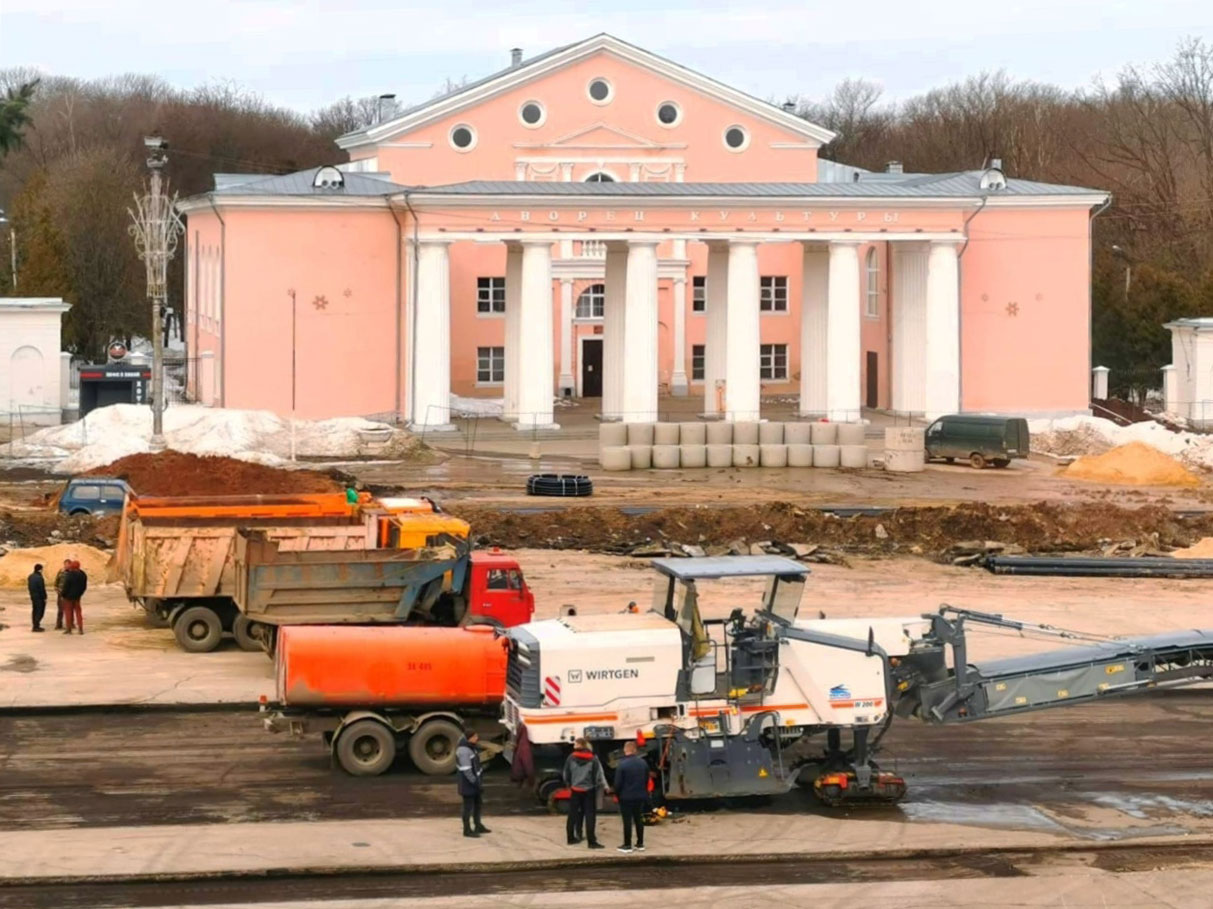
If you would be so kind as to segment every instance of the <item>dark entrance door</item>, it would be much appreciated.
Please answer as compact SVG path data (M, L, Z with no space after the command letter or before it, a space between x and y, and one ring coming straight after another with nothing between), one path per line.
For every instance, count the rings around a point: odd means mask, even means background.
M603 342L601 338L587 338L583 340L581 352L582 396L589 398L602 397L602 376Z
M874 351L866 351L866 408L878 408L878 353Z

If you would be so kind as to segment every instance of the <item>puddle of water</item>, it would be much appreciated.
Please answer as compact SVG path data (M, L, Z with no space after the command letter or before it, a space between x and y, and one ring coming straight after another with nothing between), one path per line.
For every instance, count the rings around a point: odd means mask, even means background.
M1033 806L1014 804L990 804L984 805L937 801L903 802L899 807L910 820L952 823L999 827L1036 829L1054 832L1065 832L1066 828Z
M1206 800L1190 800L1162 794L1135 794L1089 793L1084 795L1097 805L1114 809L1136 819L1147 820L1163 814L1178 814L1205 818L1213 817L1213 802Z

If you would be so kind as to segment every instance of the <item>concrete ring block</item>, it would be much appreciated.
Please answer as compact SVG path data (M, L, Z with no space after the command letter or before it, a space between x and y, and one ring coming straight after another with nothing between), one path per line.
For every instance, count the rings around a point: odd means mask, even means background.
M780 468L788 466L788 446L781 444L760 444L760 459L762 467L775 467Z
M787 451L787 467L809 467L813 466L813 446L809 444L799 443L795 443L786 445Z
M733 466L741 468L750 467L758 467L760 463L760 446L757 444L733 444L732 451Z
M847 446L860 445L864 444L865 434L865 426L861 423L841 423L836 425L836 442L841 446Z
M628 431L626 424L619 422L604 422L599 424L599 445L605 447L627 446Z
M839 445L840 453L840 466L846 468L863 468L867 466L868 458L868 450L866 445L848 445Z
M707 440L707 424L699 422L684 422L679 424L680 430L680 436L679 440L681 445L696 445L701 446L706 444Z
M759 442L759 423L755 421L739 421L733 423L733 436L732 440L734 445L757 445Z
M704 444L683 444L679 446L681 467L685 469L703 468L707 466L707 446Z
M632 469L631 450L626 446L605 446L600 449L600 463L603 469L609 471L623 471Z
M724 421L704 423L706 430L706 444L711 445L731 445L733 441L733 424Z
M813 445L813 467L836 468L840 466L840 460L841 454L839 446L834 444Z
M836 444L837 434L837 428L836 424L824 422L815 422L810 424L811 430L811 443L816 446L819 445L831 445Z
M629 445L628 449L631 455L631 463L632 469L650 469L652 466L652 452L653 446L649 445Z
M925 451L921 448L913 451L893 450L886 450L885 457L885 469L889 472L923 472L925 468Z
M885 431L885 439L884 446L886 451L919 451L925 449L925 432L923 428L917 427L888 427Z
M658 422L654 426L653 444L666 446L673 445L677 446L680 442L680 426L676 423L670 423Z
M785 424L778 422L767 422L759 424L759 445L776 445L785 443Z
M655 424L651 423L627 423L627 444L630 446L651 446L653 442Z
M712 444L710 443L705 446L706 452L706 460L708 468L713 468L732 467L732 444Z
M670 445L662 444L653 446L651 460L653 469L677 469L680 465L680 450L678 445Z
M789 445L796 444L811 444L811 430L812 424L805 422L789 422L784 424L784 443Z

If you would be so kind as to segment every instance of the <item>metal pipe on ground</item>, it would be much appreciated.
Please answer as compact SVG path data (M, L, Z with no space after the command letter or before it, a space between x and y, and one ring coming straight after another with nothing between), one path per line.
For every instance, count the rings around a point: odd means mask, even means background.
M1177 559L1169 557L1110 557L990 555L982 563L990 571L996 574L1073 577L1122 577L1213 578L1213 559Z

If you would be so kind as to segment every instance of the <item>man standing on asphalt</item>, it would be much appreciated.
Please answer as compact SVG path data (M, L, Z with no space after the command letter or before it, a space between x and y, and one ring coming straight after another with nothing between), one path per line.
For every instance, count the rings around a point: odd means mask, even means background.
M588 848L593 849L605 848L596 839L596 827L597 800L599 792L607 789L605 773L599 760L583 737L575 740L575 749L565 762L562 773L563 782L570 790L570 810L566 825L567 843L572 846L580 841L576 835L583 822Z
M45 612L47 599L47 594L42 564L35 564L32 573L28 576L27 584L32 607L32 632L42 632L45 630L40 625Z
M483 773L477 745L479 737L475 729L465 728L463 736L458 743L455 754L456 764L457 787L463 802L462 818L463 822L463 836L468 837L475 837L492 832L481 822L482 796L482 779Z
M56 591L57 605L57 612L55 630L63 630L64 611L63 587L67 572L70 568L71 563L71 559L65 559L61 568L57 573L54 580L54 587Z
M84 634L81 601L86 590L88 580L78 561L72 560L64 579L63 594L64 610L66 618L65 634L70 634L74 626L78 626L80 635Z
M649 771L646 761L637 754L637 744L633 741L627 741L624 746L625 756L616 767L614 779L614 788L618 796L623 826L623 843L617 850L626 854L645 850L643 818L648 794ZM632 832L635 827L635 851L632 845Z

